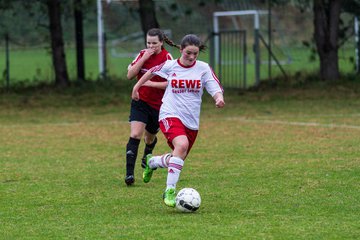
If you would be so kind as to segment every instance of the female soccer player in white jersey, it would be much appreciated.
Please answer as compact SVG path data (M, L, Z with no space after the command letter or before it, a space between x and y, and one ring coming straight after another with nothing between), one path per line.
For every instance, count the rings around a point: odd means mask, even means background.
M196 139L199 127L200 110L202 99L203 89L205 88L215 101L216 107L221 108L225 105L222 86L211 68L207 63L197 60L200 51L205 49L205 47L197 36L191 34L185 36L182 40L180 46L181 58L174 60L168 60L164 63L154 67L143 76L133 88L132 96L133 100L137 100L141 99L138 92L139 88L154 75L167 79L167 83L157 83L150 81L144 85L156 87L166 87L160 110L159 121L161 130L165 136L173 153L160 156L155 156L147 155L146 162L147 163L143 174L143 180L145 183L149 182L155 169L160 168L167 168L168 172L166 184L167 186L163 195L164 203L168 206L175 207L176 186L185 160Z

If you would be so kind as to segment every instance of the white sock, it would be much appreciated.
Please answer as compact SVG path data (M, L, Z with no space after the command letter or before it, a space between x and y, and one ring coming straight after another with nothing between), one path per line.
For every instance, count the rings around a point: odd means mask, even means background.
M184 160L178 157L171 157L169 162L167 180L167 185L166 189L172 188L176 188L176 185L179 179L182 168L184 164Z
M167 159L172 156L170 155L172 154L168 153L160 156L156 156L152 157L149 161L149 164L150 168L154 169L159 168L167 168L168 166Z

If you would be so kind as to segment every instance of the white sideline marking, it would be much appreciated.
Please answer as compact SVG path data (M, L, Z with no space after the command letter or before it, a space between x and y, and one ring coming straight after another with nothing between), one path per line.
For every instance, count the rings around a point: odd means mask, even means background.
M299 115L299 117L304 118L324 117L339 118L345 118L343 117L350 118L355 118L360 117L360 113L354 113L352 114L323 114L305 115ZM286 118L289 116L287 115L283 115L285 116L279 115L276 116L279 118ZM256 118L265 119L269 116L259 116Z
M336 128L355 129L360 130L360 126L355 125L337 124L325 124L313 122L295 122L287 121L273 120L269 120L263 119L265 120L248 119L239 117L232 117L228 118L225 119L229 120L238 120L243 122L258 123L270 124L289 125L297 126L316 127Z

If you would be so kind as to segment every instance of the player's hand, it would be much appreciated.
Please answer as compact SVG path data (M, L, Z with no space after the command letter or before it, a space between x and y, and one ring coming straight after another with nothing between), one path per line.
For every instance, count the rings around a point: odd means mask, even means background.
M151 58L149 57L152 56L155 52L155 50L150 48L149 48L145 50L143 57L145 57L145 59Z
M224 97L222 93L223 92L217 92L213 97L215 101L215 104L217 108L223 108L225 104Z
M218 98L217 100L216 98L216 103L215 104L217 108L223 108L225 104L224 99L222 98Z
M132 93L132 99L136 101L140 100L139 99L139 94L138 89L134 87Z

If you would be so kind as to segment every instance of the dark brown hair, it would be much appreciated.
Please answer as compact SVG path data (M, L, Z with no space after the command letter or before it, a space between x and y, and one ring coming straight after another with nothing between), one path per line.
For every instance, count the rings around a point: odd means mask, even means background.
M151 28L153 29L148 30L147 35L150 36L158 36L160 42L166 42L169 46L179 48L180 50L180 46L176 45L173 41L168 38L161 29L155 28Z
M202 42L198 36L193 34L187 34L189 35L185 35L181 41L180 47L181 45L181 49L183 49L188 46L195 46L199 47L200 52L201 51L203 51L207 48L206 47Z

